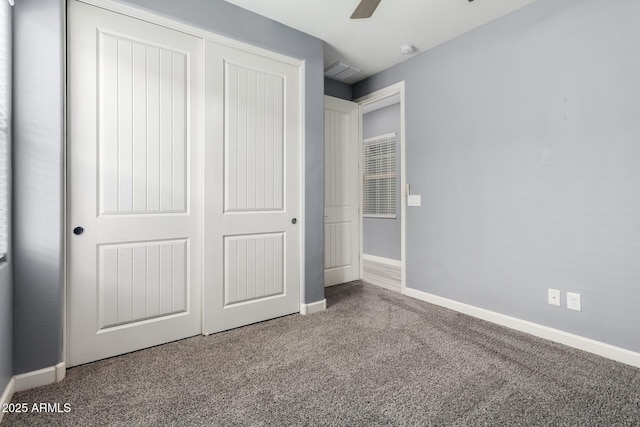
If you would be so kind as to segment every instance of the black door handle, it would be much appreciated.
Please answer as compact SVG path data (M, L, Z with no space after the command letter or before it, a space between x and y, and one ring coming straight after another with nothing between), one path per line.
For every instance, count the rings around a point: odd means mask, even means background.
M73 229L73 233L76 235L80 235L84 233L84 228L82 227L76 227Z
M297 223L297 219L296 218L292 218L291 223L295 225Z

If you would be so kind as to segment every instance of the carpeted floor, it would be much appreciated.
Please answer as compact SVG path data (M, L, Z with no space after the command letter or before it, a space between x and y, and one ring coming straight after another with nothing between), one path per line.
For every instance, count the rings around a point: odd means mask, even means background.
M16 394L12 402L71 404L71 413L54 414L6 414L5 425L132 426L248 425L263 426L313 425L344 426L407 425L460 426L499 425L640 426L640 370L482 321L366 284L354 282L327 289L328 311L307 316L293 315L207 337L196 337L70 369L64 382Z

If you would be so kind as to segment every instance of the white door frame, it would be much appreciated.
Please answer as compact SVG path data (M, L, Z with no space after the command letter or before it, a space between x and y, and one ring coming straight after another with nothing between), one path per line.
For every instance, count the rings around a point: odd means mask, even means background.
M112 0L67 0L77 1L181 32L249 52L294 65L299 67L300 71L301 99L300 118L301 122L300 131L300 205L299 209L301 221L300 226L300 304L301 310L306 312L305 295L305 199L306 195L305 184L305 172L306 122L305 118L306 80L306 61L297 59L230 38L199 28L150 12ZM74 226L68 222L69 202L67 197L69 185L69 176L66 172L68 167L68 128L67 99L68 87L66 79L66 42L67 36L66 7L65 3L65 63L65 80L62 85L65 96L64 110L65 128L64 142L65 164L64 195L65 193L64 207L65 235L63 253L64 286L63 315L63 361L55 367L58 380L64 378L66 368L67 354L68 327L67 322L69 306L67 301L68 297L69 278L67 273L69 258L67 236Z
M400 101L400 138L401 202L400 216L401 226L401 293L405 293L406 281L406 200L407 195L406 186L406 162L405 109L405 82L401 81L397 83L356 99L353 101L359 104L360 108L359 119L360 134L359 155L359 167L361 176L363 171L362 134L363 136L363 108L399 95ZM362 262L363 248L363 221L360 221L360 254ZM362 186L360 186L360 193L361 207L363 204ZM360 275L363 278L363 261L360 265L361 270Z

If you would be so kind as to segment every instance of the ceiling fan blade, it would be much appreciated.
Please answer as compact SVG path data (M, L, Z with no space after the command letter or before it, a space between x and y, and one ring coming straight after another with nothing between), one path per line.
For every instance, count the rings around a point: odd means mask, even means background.
M361 0L359 4L354 11L350 18L353 19L363 19L371 17L378 6L381 0Z

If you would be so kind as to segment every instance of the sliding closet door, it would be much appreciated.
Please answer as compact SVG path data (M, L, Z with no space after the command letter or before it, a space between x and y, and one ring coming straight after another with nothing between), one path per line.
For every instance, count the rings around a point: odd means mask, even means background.
M204 333L212 333L300 311L300 240L302 223L300 204L301 113L300 66L210 42L205 42L206 73L205 80L206 105L205 120L205 193L204 314Z
M203 112L202 39L71 0L68 7L69 43L68 249L68 321L67 364L71 366L167 342L201 333L202 245L202 116Z

